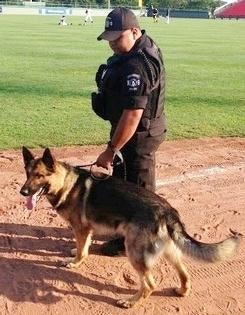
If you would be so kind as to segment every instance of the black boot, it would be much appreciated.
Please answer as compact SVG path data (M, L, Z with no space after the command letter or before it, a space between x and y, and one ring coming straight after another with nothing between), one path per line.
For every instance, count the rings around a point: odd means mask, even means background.
M124 238L115 238L117 239L113 239L103 244L101 248L101 253L106 256L120 256L124 254L125 253Z

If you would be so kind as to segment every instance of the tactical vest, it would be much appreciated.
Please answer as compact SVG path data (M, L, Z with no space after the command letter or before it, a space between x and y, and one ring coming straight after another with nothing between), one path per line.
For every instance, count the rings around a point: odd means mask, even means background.
M129 58L139 58L143 64L148 76L148 80L150 81L151 92L149 96L147 104L138 127L136 131L141 131L148 130L159 134L166 130L166 125L164 111L165 87L165 71L161 53L157 46L152 41L152 47L144 47L124 56L124 55L114 56L108 59L106 73L104 78L102 74L101 86L100 87L102 99L104 106L104 119L110 120L113 130L117 124L122 114L123 109L123 101L119 96L116 89L110 89L109 85L111 80L114 82L118 82L119 78L118 74L119 70ZM157 74L155 69L157 69Z
M153 46L149 48L148 47L138 51L137 54L141 56L145 63L149 78L150 78L152 89L151 87L152 92L149 97L147 105L143 113L139 127L141 126L147 130L154 128L162 124L166 129L166 125L164 113L165 89L165 70L161 52L156 45L153 44ZM152 65L149 60L152 58L154 63L156 64L159 71L157 78L155 80L152 71Z

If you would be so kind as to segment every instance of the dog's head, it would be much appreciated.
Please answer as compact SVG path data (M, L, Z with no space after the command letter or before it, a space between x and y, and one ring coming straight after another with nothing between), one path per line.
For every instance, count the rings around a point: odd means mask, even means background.
M22 152L25 168L27 179L20 191L23 196L27 197L27 203L26 205L29 210L31 210L35 207L37 202L41 196L49 191L50 181L50 176L54 173L55 167L55 160L48 148L44 151L42 158L35 158L31 151L24 147L23 146Z

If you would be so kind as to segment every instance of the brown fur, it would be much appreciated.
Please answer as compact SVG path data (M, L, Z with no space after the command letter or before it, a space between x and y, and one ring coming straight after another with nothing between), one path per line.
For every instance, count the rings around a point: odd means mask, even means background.
M162 255L175 267L180 279L180 287L175 291L183 297L189 294L191 285L188 273L181 258L183 252L197 259L213 262L229 258L234 252L238 243L238 236L233 236L219 243L213 244L207 244L196 241L187 233L177 211L164 199L151 192L130 183L111 177L103 181L96 181L92 179L89 172L55 160L49 149L45 150L42 157L36 159L27 148L23 147L23 155L27 178L26 182L21 189L21 193L29 198L33 198L37 192L44 194L58 213L70 223L76 239L76 257L65 264L67 268L78 268L87 257L93 231L97 234L121 234L125 239L126 255L139 276L141 284L139 291L129 299L116 302L121 307L128 308L145 301L155 289L155 283L151 271L158 258Z

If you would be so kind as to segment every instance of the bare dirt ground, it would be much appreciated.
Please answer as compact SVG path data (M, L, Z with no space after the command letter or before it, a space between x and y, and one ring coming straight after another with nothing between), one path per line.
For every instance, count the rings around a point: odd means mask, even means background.
M146 304L136 309L124 310L115 306L115 300L129 296L136 291L138 280L126 257L109 258L99 254L99 247L103 240L95 237L94 242L91 247L91 255L79 269L73 270L60 267L60 263L69 253L74 246L74 242L71 231L66 224L48 204L44 199L40 201L35 211L29 212L25 208L25 199L18 193L25 179L21 151L1 151L0 156L0 215L0 314L42 314L94 314L98 315L107 314L115 315L122 314L165 314L202 315L245 314L245 247L244 238L236 255L229 261L216 264L205 264L185 258L192 281L192 291L190 297L182 298L175 296L172 288L178 286L178 278L171 266L161 259L153 270L158 287ZM230 138L228 139L207 139L164 142L157 155L157 193L167 199L180 213L189 233L198 240L206 242L217 242L230 235L230 229L245 235L245 139ZM73 147L53 149L54 154L60 159L75 165L94 161L102 147ZM34 150L35 154L40 154L41 150Z

